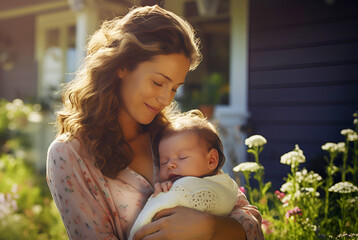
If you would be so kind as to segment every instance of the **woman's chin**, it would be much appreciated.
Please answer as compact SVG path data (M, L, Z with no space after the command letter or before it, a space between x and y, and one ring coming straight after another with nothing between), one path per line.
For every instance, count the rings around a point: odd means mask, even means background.
M151 123L153 120L155 116L153 117L151 117L140 119L138 122L143 125L147 125Z

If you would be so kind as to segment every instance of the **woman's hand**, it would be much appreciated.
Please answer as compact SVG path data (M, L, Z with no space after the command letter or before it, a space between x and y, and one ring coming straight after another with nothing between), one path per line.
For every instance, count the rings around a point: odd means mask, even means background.
M240 224L233 219L228 217L221 217L202 212L184 207L173 207L175 208L165 209L157 213L154 217L155 221L142 227L139 231L137 231L133 238L135 240L161 240L165 239L176 240L191 240L221 239L240 239L245 240L245 232Z
M136 232L133 239L137 240L141 239L146 240L169 239L173 240L178 239L182 240L195 239L200 239L202 240L209 239L212 234L211 229L211 220L210 215L198 211L183 207L173 207L175 208L165 209L157 213L154 217L155 221L151 223L146 225Z

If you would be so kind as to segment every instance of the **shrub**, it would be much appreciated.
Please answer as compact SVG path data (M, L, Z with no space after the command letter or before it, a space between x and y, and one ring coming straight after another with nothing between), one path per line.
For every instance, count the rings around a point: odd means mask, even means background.
M358 115L354 113L354 123L355 129L345 129L340 132L345 138L345 142L335 143L325 143L321 149L327 152L326 161L326 172L327 176L325 180L318 174L304 168L300 170L300 164L306 162L306 156L297 144L293 150L281 156L280 162L290 166L291 170L281 188L273 192L268 191L271 187L271 182L264 183L264 168L259 161L259 156L267 141L263 136L257 135L252 136L244 141L248 148L248 153L253 154L256 162L249 162L241 163L232 170L243 173L246 181L245 189L251 204L258 206L263 217L262 228L266 239L282 239L282 235L287 239L358 239L358 224L356 220L358 216L358 190L357 186L358 174ZM250 176L257 180L259 184L258 189L250 186ZM343 162L342 166L335 166L335 160L338 156L342 158ZM340 172L341 182L334 183L335 176Z
M64 226L46 184L45 176L38 174L32 164L25 160L26 152L30 146L30 142L27 135L23 131L29 121L39 121L40 117L39 113L40 107L37 105L24 104L21 100L17 99L12 102L8 102L4 100L0 100L0 197L0 240L4 239L8 240L15 239L68 239Z

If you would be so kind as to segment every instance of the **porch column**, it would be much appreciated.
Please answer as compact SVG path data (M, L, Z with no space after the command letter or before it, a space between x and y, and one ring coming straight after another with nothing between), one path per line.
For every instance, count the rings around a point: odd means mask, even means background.
M222 130L222 138L227 159L226 163L223 170L233 176L232 168L241 162L245 162L247 157L244 142L246 134L240 130L240 127L246 124L249 115L248 110L248 44L249 12L249 0L232 0L230 8L231 26L230 53L230 66L229 79L230 87L229 106L217 106L215 110L215 118L219 121L220 127Z
M99 18L100 20L98 8L96 4L96 0L69 0L70 5L72 10L76 12L76 58L77 58L76 63L78 68L81 64L82 60L86 57L86 45L88 36L93 34L95 30L97 30L99 26Z

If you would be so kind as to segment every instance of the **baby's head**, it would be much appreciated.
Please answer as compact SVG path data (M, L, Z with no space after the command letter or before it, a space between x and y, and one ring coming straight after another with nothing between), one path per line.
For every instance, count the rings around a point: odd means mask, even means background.
M225 159L223 152L223 146L218 133L214 126L204 118L203 114L198 110L193 110L188 112L181 114L171 121L171 123L163 130L158 146L158 156L160 167L159 176L161 181L169 180L174 181L183 176L195 176L199 177L213 175L217 173L220 170L224 163Z

